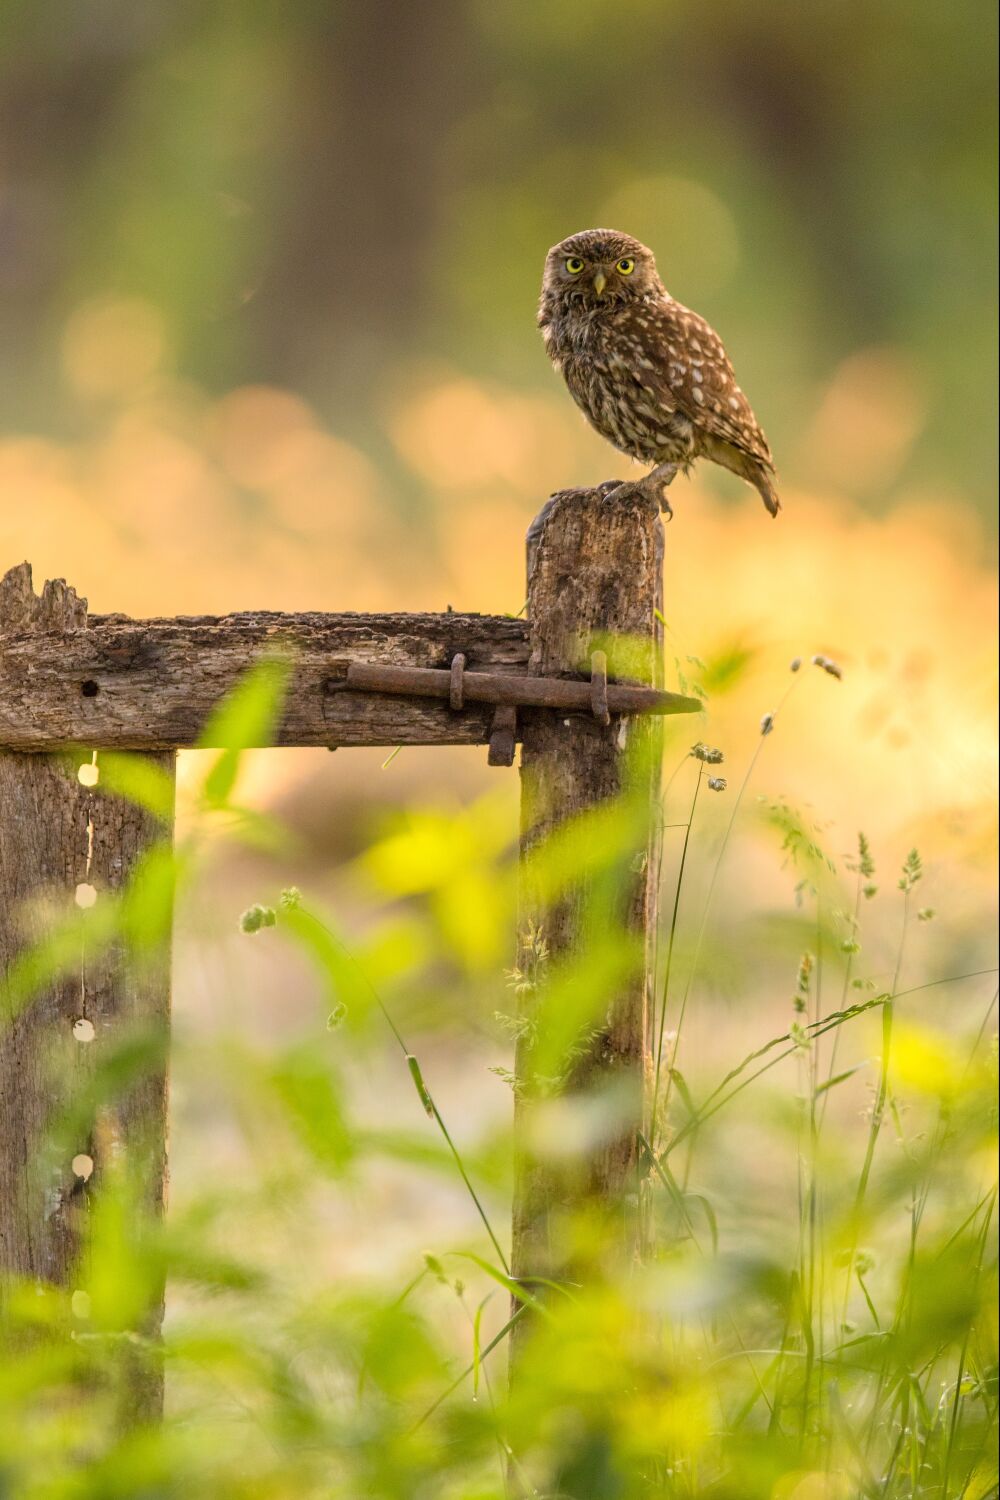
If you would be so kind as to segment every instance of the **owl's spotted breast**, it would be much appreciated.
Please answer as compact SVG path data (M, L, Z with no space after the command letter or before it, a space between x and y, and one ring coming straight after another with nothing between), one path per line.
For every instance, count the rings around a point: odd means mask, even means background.
M629 328L630 314L624 310L616 316L585 330L575 328L567 341L560 344L560 368L571 393L594 427L618 449L645 463L673 462L684 468L697 455L694 425L667 388L659 386L655 377L656 363L650 358L642 327Z
M659 280L651 253L638 242L611 231L596 230L573 236L549 253L538 318L549 356L592 425L618 449L643 462L685 468L702 456L731 469L756 487L772 515L779 508L770 449L717 334L704 319L669 296ZM623 255L620 248L627 242L633 253Z

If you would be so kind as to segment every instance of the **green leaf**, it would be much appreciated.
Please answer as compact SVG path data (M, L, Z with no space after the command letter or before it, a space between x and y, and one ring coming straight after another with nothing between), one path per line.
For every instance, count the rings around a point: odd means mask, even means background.
M551 1321L551 1315L546 1307L523 1285L474 1252L464 1251L451 1251L451 1255L471 1261L504 1288L519 1302L532 1308L535 1312ZM547 1278L539 1277L531 1277L532 1284L546 1287L572 1299L572 1295L567 1287Z
M226 805L236 783L241 752L249 748L263 747L273 743L290 675L290 662L285 658L272 655L263 658L253 666L209 718L199 739L199 748L221 748L223 752L214 763L204 783L204 798L211 807Z
M101 793L117 795L143 808L165 824L172 823L175 799L174 776L150 759L140 754L100 751L98 759L99 779L98 788Z
M418 1060L411 1054L406 1054L406 1060L410 1073L424 1109L429 1118L434 1118L435 1112L433 1101L423 1080Z
M703 668L702 685L710 697L721 694L735 687L745 675L748 667L758 654L757 648L745 646L736 642L730 642L707 660Z
M859 1071L868 1066L869 1061L865 1060L827 1080L816 1088L815 1093L816 1097L853 1076Z
M719 1233L717 1216L711 1202L704 1194L688 1192L684 1194L685 1202L697 1203L701 1208L707 1221L712 1243L713 1254L717 1255L719 1244Z
M692 1119L697 1118L698 1111L685 1079L680 1070L676 1068L670 1068L670 1075L685 1106Z
M307 1046L289 1053L270 1073L270 1082L275 1096L280 1102L291 1127L315 1160L337 1174L345 1170L354 1155L355 1143L343 1111L338 1082L328 1062Z

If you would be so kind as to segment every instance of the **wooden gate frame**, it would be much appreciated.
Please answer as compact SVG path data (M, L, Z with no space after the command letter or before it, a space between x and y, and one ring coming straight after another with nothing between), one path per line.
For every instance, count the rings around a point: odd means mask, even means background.
M661 692L663 526L638 497L609 497L606 488L559 492L529 532L526 620L471 614L247 614L143 620L96 614L60 579L34 594L29 564L12 569L0 582L0 970L6 980L46 929L38 898L69 906L82 888L120 890L164 827L144 809L100 793L80 780L81 748L141 752L172 777L177 749L197 745L212 711L266 648L291 647L294 667L274 744L281 746L484 744L494 764L512 764L515 738L522 742L522 944L540 920L524 857L539 839L566 820L624 791L628 764L646 766L648 809L628 898L627 921L644 940L646 959L610 996L584 1071L628 1083L631 1117L595 1153L579 1190L617 1204L635 1178L636 1142L648 1089L659 825L658 714L698 711L699 701ZM167 1075L157 1064L75 1150L91 1167L83 1179L71 1148L49 1159L46 1126L84 1086L104 1048L131 1023L169 1039L169 940L157 963L135 966L121 943L80 974L42 979L28 1005L0 1019L0 1274L68 1286L76 1266L80 1219L91 1195L122 1150L140 1161L145 1211L162 1212L166 1190ZM553 1273L551 1181L524 1145L528 1101L515 1089L515 1185L511 1272L522 1281ZM570 954L578 943L586 893L584 880L542 917L549 954ZM134 1420L154 1419L162 1405L162 1374L154 1362L135 1383ZM604 647L621 636L630 640L630 683L607 683ZM163 1309L162 1287L141 1332L156 1343ZM515 1074L522 1079L530 1065L519 1043ZM634 757L637 740L653 753Z

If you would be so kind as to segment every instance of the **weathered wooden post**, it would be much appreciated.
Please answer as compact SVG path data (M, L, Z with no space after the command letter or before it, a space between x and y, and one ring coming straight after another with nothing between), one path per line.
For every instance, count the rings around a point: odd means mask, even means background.
M567 1090L611 1090L621 1111L607 1136L570 1169L552 1165L534 1127L535 1095L530 1032L517 1043L515 1121L516 1174L511 1270L522 1281L573 1273L560 1239L567 1217L591 1204L619 1219L621 1254L633 1256L638 1247L637 1180L637 1132L641 1129L650 1052L652 944L656 921L659 824L659 721L651 717L602 717L596 714L567 719L548 713L524 722L522 759L522 967L532 970L541 940L547 968L587 945L588 879L582 874L553 903L536 889L531 854L559 826L613 799L622 799L622 816L634 819L621 914L623 933L635 934L635 963L620 984L606 995L587 1057L575 1064ZM546 675L589 670L594 651L613 638L628 638L629 676L651 688L660 684L663 533L661 523L638 498L608 497L600 490L564 491L549 502L528 538L528 613L531 672ZM537 988L526 987L524 1002L529 1018L537 1011L546 982L542 973ZM522 1321L514 1330L515 1355L528 1325Z
M637 960L607 1001L589 1057L575 1068L574 1086L611 1079L625 1103L619 1123L590 1157L584 1181L560 1182L524 1146L531 1100L518 1099L519 1170L514 1217L514 1271L526 1280L563 1271L548 1230L563 1208L592 1200L619 1214L633 1184L646 1061L649 972L640 944L654 929L659 715L697 711L698 701L660 690L657 617L662 539L660 525L640 501L581 490L560 495L546 508L530 555L529 621L473 614L243 614L134 620L122 615L88 615L85 602L58 580L35 596L27 563L0 581L0 1001L0 1298L5 1275L71 1288L91 1193L126 1161L139 1179L140 1216L162 1212L166 1174L166 1049L169 1005L168 926L162 922L158 949L141 963L120 927L89 952L84 924L78 962L26 976L26 954L52 930L52 916L121 890L169 824L81 779L82 749L148 755L171 780L176 749L203 745L215 709L262 654L284 651L292 665L282 715L270 743L282 746L487 744L490 765L512 766L517 738L524 742L524 850L580 812L634 791L634 847L626 848L624 928L635 936ZM85 1140L51 1131L87 1093L96 1067L130 1031L154 1042L149 1066L116 1091L96 1090ZM162 1284L153 1288L128 1368L126 1421L147 1420L160 1409L163 1385L154 1352L163 1303ZM542 911L526 860L525 923L533 909L556 959L584 944L585 880ZM611 637L630 640L629 659L618 661ZM521 1048L518 1065L524 1078L531 1069Z
M89 951L84 930L77 964L35 984L21 997L11 985L30 950L50 936L52 922L122 889L149 847L170 832L161 822L130 802L103 795L77 775L83 754L39 754L0 749L0 979L7 985L0 1009L0 1299L4 1275L72 1287L90 1196L108 1172L128 1166L137 1190L139 1215L158 1215L163 1209L166 1167L166 1088L165 1049L169 1009L169 956L165 942L138 967L116 936L104 950ZM30 566L23 564L0 580L0 657L10 639L50 636L57 645L86 627L87 605L61 581L47 583L39 598L33 592ZM104 1100L78 1140L66 1141L58 1127L79 1106L98 1063L139 1029L150 1045L151 1061L111 1102ZM154 1419L162 1404L162 1376L155 1349L163 1307L162 1284L154 1287L139 1329L144 1341L130 1346L126 1420ZM161 770L173 774L174 752L164 750L154 757ZM86 696L96 685L88 678L67 684L68 691Z

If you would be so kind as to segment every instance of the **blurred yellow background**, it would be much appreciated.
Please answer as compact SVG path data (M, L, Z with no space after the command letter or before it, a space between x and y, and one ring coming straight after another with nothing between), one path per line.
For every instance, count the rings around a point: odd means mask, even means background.
M611 223L652 243L667 287L718 326L775 449L786 509L774 524L733 477L708 468L675 485L666 559L668 676L705 674L710 716L698 729L740 766L785 687L788 659L822 650L843 664L843 683L813 673L798 687L753 788L812 804L836 854L851 848L859 825L893 863L918 841L933 881L962 895L969 929L984 930L995 845L996 586L992 470L992 79L980 6L961 0L945 21L935 0L753 5L639 0L623 14L598 0L494 6L467 0L284 7L145 3L8 5L0 25L2 79L0 564L31 560L37 577L66 576L98 612L215 613L238 609L519 611L524 599L523 532L551 490L629 473L629 464L591 433L547 365L533 318L547 245L586 224ZM382 773L381 756L259 755L249 764L244 795L266 805L350 809L412 799L467 800L494 782L477 753L406 752ZM330 854L343 852L343 820L319 818Z
M0 571L28 558L36 581L64 576L98 613L217 614L240 609L519 612L524 604L524 533L549 492L635 472L589 429L549 366L533 319L548 246L584 226L612 225L651 244L667 288L718 328L775 452L784 510L774 523L737 479L707 466L673 485L665 556L666 685L702 684L707 714L667 726L668 771L698 738L724 749L728 792L701 797L680 909L670 1025L685 972L697 968L681 1061L697 1092L790 1023L799 954L852 931L849 910L816 913L757 798L788 799L842 870L864 829L879 870L856 961L828 951L824 1010L891 985L900 927L899 867L914 844L925 861L918 902L939 917L913 926L900 981L904 991L994 964L997 714L994 322L993 16L972 0L631 0L300 1L8 0L0 20ZM241 934L238 913L295 882L359 949L409 908L365 879L359 859L387 811L444 809L455 922L502 882L517 829L518 777L485 768L485 750L407 749L386 764L386 751L263 751L245 757L238 799L278 814L294 839L279 856L218 841L176 913L171 1220L212 1201L225 1236L295 1282L337 1286L387 1273L406 1283L424 1245L460 1244L479 1231L460 1186L387 1155L344 1184L312 1174L294 1195L288 1151L259 1110L260 1074L284 1046L335 1059L359 1130L415 1132L428 1127L397 1055L326 1036L324 984L280 934ZM501 907L478 967L425 951L390 977L389 996L454 1134L506 1217L511 1093L488 1069L511 1058L494 1009L510 1007L513 916ZM796 1154L776 1129L797 1088L794 1059L777 1075L782 1101L724 1115L710 1167L728 1198L760 1209L761 1237L795 1234ZM907 998L906 1020L975 1035L995 981L989 976ZM683 766L667 801L662 913L669 914L695 763ZM783 704L748 786L707 918L704 906L735 795L760 741L760 719ZM838 1144L864 1136L871 1067L832 1104ZM204 756L181 755L179 837L191 832ZM845 1037L841 1065L879 1054L874 1018ZM840 681L808 664L816 652L840 664Z

